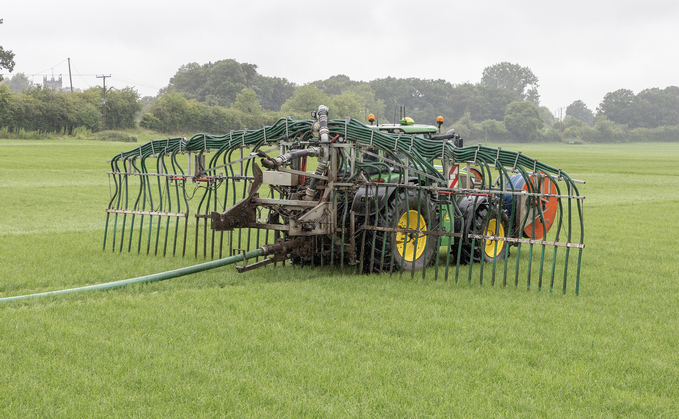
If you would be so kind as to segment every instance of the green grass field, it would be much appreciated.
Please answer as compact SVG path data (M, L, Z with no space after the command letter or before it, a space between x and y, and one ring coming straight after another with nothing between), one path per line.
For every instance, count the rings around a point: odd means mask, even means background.
M0 305L0 417L511 417L679 417L679 213L679 143L598 145L502 144L503 149L519 150L587 182L583 187L586 230L580 296L576 296L570 283L567 294L515 287L488 286L420 277L331 275L330 270L272 266L240 275L231 266L173 280L115 290L17 301ZM193 257L158 257L101 251L109 190L107 158L134 146L109 142L0 140L0 298L131 278L195 264Z

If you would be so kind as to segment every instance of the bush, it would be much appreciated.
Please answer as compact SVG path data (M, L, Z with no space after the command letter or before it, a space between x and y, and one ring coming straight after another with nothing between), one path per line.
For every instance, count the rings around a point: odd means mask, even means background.
M662 126L655 128L637 128L632 130L629 135L630 142L674 142L679 141L679 125L675 126Z
M508 131L503 122L491 119L476 123L466 114L463 118L453 125L455 132L468 142L466 144L480 143L485 142L508 142L515 141L514 136Z
M101 129L102 120L102 116L100 110L94 105L90 103L85 103L77 112L77 121L79 127L84 127L91 131L95 132Z
M478 124L478 130L484 137L485 141L498 142L507 142L513 140L513 136L507 129L504 123L500 121L494 120L486 120Z
M82 92L70 93L40 86L36 86L23 90L21 94L12 94L6 87L0 87L0 127L8 127L10 132L18 133L22 130L29 132L50 133L71 135L74 129L81 126L93 132L101 129L103 124L102 108L99 103L101 92L99 88L92 88ZM136 124L136 118L141 106L137 92L130 88L125 88L120 90L112 89L107 92L106 109L106 124L109 129L119 129L134 128Z
M544 131L539 133L539 141L544 142L553 142L557 143L562 141L562 138L560 133L559 130L553 128L549 128Z
M88 139L92 138L92 131L86 127L82 126L78 127L77 127L72 130L71 135L72 136L79 139Z
M504 122L507 129L519 142L538 141L539 131L544 127L544 123L540 114L539 108L530 102L526 101L517 101L509 104L506 109Z
M100 141L108 141L129 142L137 142L137 138L129 133L118 131L103 131L95 134L93 139Z
M162 127L161 121L152 114L150 113L145 113L142 117L139 123L140 127L148 129L157 131L161 131Z
M28 131L22 128L12 130L8 127L4 127L0 129L0 138L5 139L46 139L50 138L51 134L45 132L35 131Z

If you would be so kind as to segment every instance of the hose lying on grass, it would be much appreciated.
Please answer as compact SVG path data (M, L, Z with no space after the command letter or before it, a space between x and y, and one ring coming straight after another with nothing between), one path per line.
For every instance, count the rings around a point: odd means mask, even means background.
M19 296L0 298L0 302L8 302L28 298L36 298L87 291L104 291L124 287L128 285L147 283L165 280L191 274L216 268L236 263L245 260L258 257L265 255L268 249L262 247L249 252L191 266L164 272L145 276L106 283L81 287Z

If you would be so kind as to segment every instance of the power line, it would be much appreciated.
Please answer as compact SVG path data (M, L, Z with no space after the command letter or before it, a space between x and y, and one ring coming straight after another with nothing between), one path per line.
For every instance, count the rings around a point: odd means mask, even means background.
M54 67L56 67L61 64L67 61L68 59L68 58L64 60L63 61L58 63L39 73L35 74L30 74L33 76L38 75L42 75L41 73L47 72L48 70L53 71Z
M25 73L21 72L21 74L23 74L26 76L43 76L45 75L43 71L43 73ZM89 76L93 77L97 75L98 74L77 74L80 76ZM19 74L18 72L17 74ZM4 73L3 75L5 75ZM7 75L9 75L8 73Z
M141 86L144 87L156 89L161 89L162 87L157 86L131 79L116 74L115 77L123 81L133 83Z
M84 79L83 75L81 75L75 67L73 64L73 67L76 72L76 73L82 80L86 84L91 88L92 86ZM96 76L95 74L94 76Z
M116 80L131 84L135 87L139 86L139 87L143 88L159 90L163 88L162 86L136 80L116 74L115 76ZM40 72L28 73L21 73L28 77L45 76L45 75L54 74L54 68L69 61L69 58L66 59ZM81 81L85 83L90 89L94 86L85 79L87 77L95 77L100 78L98 74L83 74L79 72L74 64L73 60L70 60L70 65L75 75L79 77ZM11 74L7 74L6 76L11 76Z

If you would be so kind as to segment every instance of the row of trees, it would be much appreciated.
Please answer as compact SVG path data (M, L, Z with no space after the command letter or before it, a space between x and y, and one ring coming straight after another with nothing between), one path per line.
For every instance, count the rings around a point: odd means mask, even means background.
M395 122L400 106L405 106L409 115L418 121L432 123L439 114L447 120L454 121L463 117L467 112L476 120L494 119L502 121L508 103L525 99L539 105L538 80L529 68L505 62L485 68L480 84L467 83L456 85L441 79L431 80L412 78L403 79L390 77L378 79L369 82L355 81L344 75L338 75L298 87L284 79L261 76L256 65L227 60L201 65L193 63L182 66L161 93L176 92L187 98L209 105L231 106L236 100L236 95L246 88L254 90L264 110L298 113L302 113L306 117L311 109L302 105L305 100L315 100L314 104L336 102L333 114L339 117L364 117L371 112L381 120ZM310 92L312 87L321 92Z
M153 105L148 107L140 123L143 127L166 131L191 131L224 132L224 127L235 129L264 125L281 116L290 116L296 119L307 119L320 103L328 105L334 118L352 117L366 122L368 114L373 113L380 122L396 122L400 106L405 106L408 115L421 123L434 123L437 115L442 115L449 124L464 118L483 121L490 120L501 123L507 118L507 135L519 138L538 139L537 131L543 126L542 113L551 118L550 110L538 108L537 78L526 68L504 63L485 69L483 83L454 85L444 80L399 79L390 77L369 82L354 81L344 75L338 75L293 88L292 93L279 107L262 105L256 90L262 90L258 82L268 80L256 74L256 66L227 60L203 66L193 64L182 66L162 95ZM222 81L223 90L215 90L210 87L218 84L216 78L206 85L204 81L207 74L214 77L215 69L228 67L233 76ZM248 86L243 89L230 99L235 87ZM522 77L509 77L512 71L521 73ZM526 114L535 114L535 119L523 119ZM533 101L521 101L522 96Z
M508 112L504 121L487 120L480 122L473 121L470 117L466 116L454 124L457 133L467 140L467 143L532 141L537 142L603 143L646 142L675 142L679 140L679 125L650 128L631 128L626 125L617 124L603 116L596 117L593 126L588 125L580 120L571 116L566 117L563 121L552 121L552 126L546 123L538 117L534 110L524 109L520 112ZM523 102L516 102L509 105L514 111L518 111L522 108L530 108Z
M630 128L657 128L663 126L673 126L679 124L679 87L671 86L664 89L655 88L643 90L636 95L630 90L622 89L606 94L597 111L597 116L604 116L617 124L626 125Z
M376 115L381 122L393 122L398 118L400 106L405 106L409 116L422 123L433 123L437 115L441 115L459 129L467 128L472 139L543 140L602 140L608 135L620 139L636 128L654 129L679 124L679 88L672 86L665 89L647 89L635 95L631 91L623 89L607 94L595 113L578 99L567 107L565 121L556 121L549 109L539 106L539 80L528 67L505 62L484 68L480 83L452 84L442 79L434 80L388 77L365 82L352 80L344 75L338 75L301 86L295 86L284 79L263 77L257 73L257 66L250 64L240 64L232 59L201 65L193 63L182 67L163 91L179 93L186 98L210 105L232 106L239 87L253 89L264 110L304 119L321 103L330 104L334 118L349 116L365 121L368 113ZM271 95L272 90L280 94L274 99ZM644 138L657 138L654 134Z
M24 75L18 74L0 84L0 126L13 130L68 132L81 126L96 132L104 127L103 111L106 110L106 129L132 128L137 125L165 133L209 132L219 134L242 128L255 128L270 124L283 115L305 120L321 104L329 105L332 118L352 117L366 122L369 113L376 115L379 122L397 122L400 107L405 106L408 115L420 123L434 124L436 116L443 115L447 127L453 127L465 138L472 141L623 141L631 135L650 141L667 141L674 131L663 127L679 126L679 88L647 89L636 95L623 89L607 94L595 114L579 99L567 107L565 121L557 121L547 108L539 106L538 79L529 68L505 62L485 68L480 82L454 85L444 80L403 79L390 77L364 82L340 75L298 86L284 79L259 75L256 65L229 60L201 65L193 63L182 66L156 98L140 98L134 89L107 89L105 109L100 103L101 89L94 88L72 94L32 85Z
M235 102L228 107L216 105L212 106L199 102L195 99L187 99L181 94L174 92L165 93L147 107L139 123L141 127L157 131L169 133L191 133L200 132L218 134L223 134L233 130L248 128L259 128L263 126L272 124L279 116L277 112L264 110L258 100L254 90L246 88L236 95Z
M631 129L638 128L646 128L651 129L666 126L672 126L679 125L679 87L671 86L664 89L655 88L643 90L636 95L629 89L620 89L605 95L597 110L596 115L581 101L574 101L566 110L566 115L577 119L591 127L595 125L595 121L603 117L617 124L626 126Z
M54 132L72 133L75 128L83 127L93 131L98 131L104 128L104 109L101 104L102 88L93 88L80 92L70 93L40 86L33 86L24 90L19 94L15 93L5 84L0 84L0 128L7 128L10 132L25 131ZM136 127L138 114L142 108L138 93L133 88L116 89L107 89L105 109L107 129L124 129Z
M283 103L291 96L296 86L292 83L283 78L261 76L257 71L257 65L245 63L239 63L232 59L228 59L202 65L191 63L181 66L177 72L170 80L169 85L161 90L159 95L175 92L181 94L186 98L210 105L229 106L235 102L238 94L245 89L251 89L255 92L260 103L265 110L278 111Z
M111 129L123 129L136 127L138 114L142 108L138 93L132 88L117 89L111 88L106 91L106 105L101 104L102 89L94 88L75 93L68 93L58 90L33 85L24 74L19 73L7 81L0 74L0 128L16 133L20 131L70 133L80 127L94 131L98 131L105 127ZM0 46L0 70L5 69L12 73L15 65L14 53ZM4 22L0 18L0 25Z

